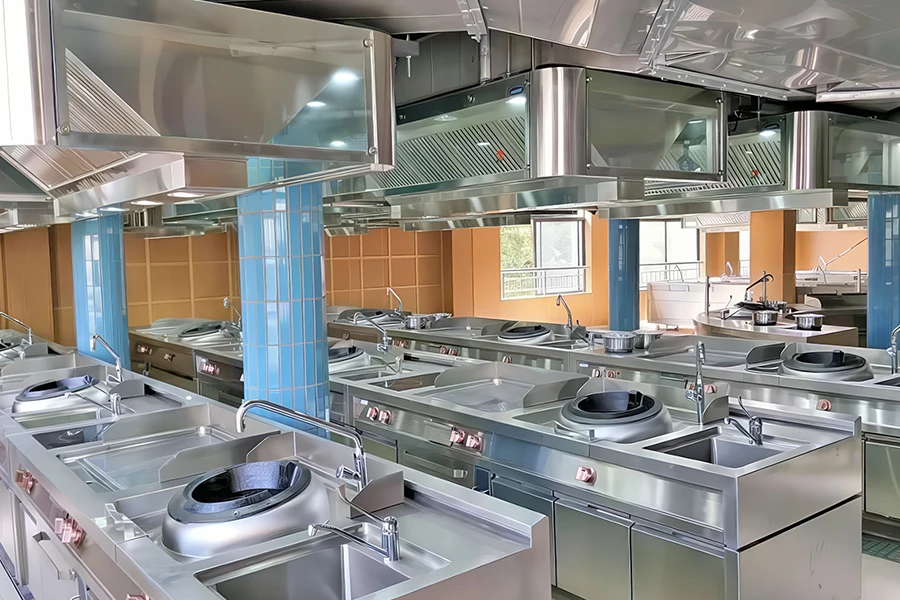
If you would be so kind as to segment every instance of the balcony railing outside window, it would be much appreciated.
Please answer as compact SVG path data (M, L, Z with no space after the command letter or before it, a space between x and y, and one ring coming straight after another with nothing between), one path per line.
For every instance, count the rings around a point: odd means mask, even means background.
M502 300L531 298L564 294L581 293L585 292L586 267L568 267L533 269L514 269L501 271Z
M678 282L699 281L701 276L702 262L696 262L662 263L640 265L640 285L642 289L646 289L646 286L651 283L664 282Z

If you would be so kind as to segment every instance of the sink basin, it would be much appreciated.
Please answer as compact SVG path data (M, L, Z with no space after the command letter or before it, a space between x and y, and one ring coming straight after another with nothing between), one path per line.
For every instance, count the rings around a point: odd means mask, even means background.
M255 600L259 598L267 598L283 600L308 599L351 600L364 597L408 580L407 576L393 569L377 558L370 557L355 546L341 544L316 551L229 579L203 582L226 600ZM242 568L223 575L245 572ZM271 565L267 560L264 565Z
M423 388L433 386L436 379L439 373L430 373L420 375L386 380L375 383L374 385L397 391L405 391Z
M730 468L741 468L793 449L794 446L765 442L760 446L752 444L747 439L728 436L723 436L721 430L715 429L711 434L707 433L698 439L697 435L684 436L647 447L645 449L700 462Z
M364 381L372 379L378 379L395 375L398 375L392 369L380 368L373 370L368 370L361 372L347 372L347 374L339 373L335 373L334 376L343 379L350 381ZM401 368L399 375L412 373L412 370Z
M583 349L588 347L587 342L579 339L574 340L565 340L543 343L536 345L539 347L554 348L574 350L575 349ZM598 339L598 347L601 345Z
M874 385L884 386L895 387L900 387L900 377L894 377L896 378L887 379L883 381L878 382Z

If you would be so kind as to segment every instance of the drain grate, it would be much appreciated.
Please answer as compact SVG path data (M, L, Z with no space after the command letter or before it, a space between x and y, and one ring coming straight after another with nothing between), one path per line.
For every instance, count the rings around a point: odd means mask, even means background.
M900 563L900 543L891 541L881 538L867 535L863 535L862 544L862 550L864 554L898 563Z

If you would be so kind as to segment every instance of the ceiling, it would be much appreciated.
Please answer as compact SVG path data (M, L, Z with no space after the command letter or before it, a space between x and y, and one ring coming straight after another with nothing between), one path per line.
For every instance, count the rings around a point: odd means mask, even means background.
M639 55L646 73L716 87L722 81L744 83L751 94L766 88L815 94L835 90L874 90L900 87L900 2L893 0L590 0L418 0L236 0L217 0L263 10L362 25L397 35L458 31L478 32L480 18L488 29L502 31L616 55ZM887 112L900 106L900 98L870 101L864 106ZM851 95L829 100L855 100Z

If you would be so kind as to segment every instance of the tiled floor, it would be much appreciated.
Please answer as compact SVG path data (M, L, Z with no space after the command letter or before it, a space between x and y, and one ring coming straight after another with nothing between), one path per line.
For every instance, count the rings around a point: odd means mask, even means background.
M893 562L869 556L863 555L863 600L892 600L900 597L900 563Z

